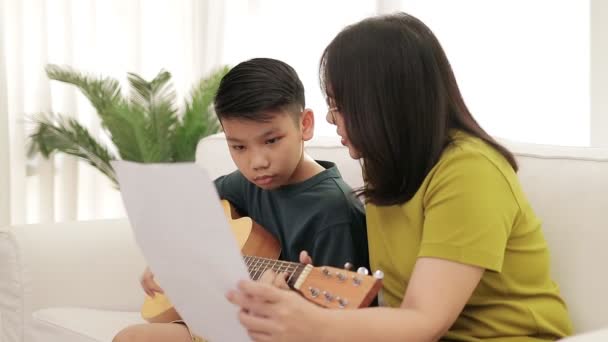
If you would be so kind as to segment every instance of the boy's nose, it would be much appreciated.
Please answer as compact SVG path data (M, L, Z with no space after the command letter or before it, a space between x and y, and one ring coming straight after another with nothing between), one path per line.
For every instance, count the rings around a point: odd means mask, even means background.
M259 155L254 155L251 162L251 165L254 170L258 170L268 168L269 164L269 160L266 156L262 154L257 154Z

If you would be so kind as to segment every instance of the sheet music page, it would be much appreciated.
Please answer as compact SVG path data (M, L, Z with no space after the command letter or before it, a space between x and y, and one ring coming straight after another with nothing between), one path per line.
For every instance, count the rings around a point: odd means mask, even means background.
M193 333L205 338L212 342L231 342L250 341L246 331L237 318L238 309L226 300L225 293L236 286L237 281L249 276L235 239L223 212L215 186L205 171L194 163L142 164L124 161L114 161L113 165L119 181L123 201L137 242L155 278Z

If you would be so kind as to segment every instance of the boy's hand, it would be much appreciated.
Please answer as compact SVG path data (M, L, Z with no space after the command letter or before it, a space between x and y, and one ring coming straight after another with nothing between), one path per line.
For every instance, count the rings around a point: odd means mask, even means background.
M143 274L142 274L140 282L143 289L148 296L153 297L154 297L156 292L160 293L164 293L164 291L160 287L154 280L154 274L150 271L149 267L146 267Z
M312 259L308 253L304 250L302 251L301 252L299 256L300 262L300 263L307 264L312 264Z

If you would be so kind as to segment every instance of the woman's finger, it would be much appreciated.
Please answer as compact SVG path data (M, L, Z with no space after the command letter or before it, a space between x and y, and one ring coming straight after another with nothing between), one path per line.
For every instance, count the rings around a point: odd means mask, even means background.
M239 306L242 310L251 314L252 315L262 317L269 317L273 313L275 309L272 304L259 298L249 296L244 293L240 291L229 291L226 295L227 300L235 305Z
M275 330L275 326L273 322L269 319L267 317L256 315L252 313L241 310L238 317L242 325L251 333L255 333L263 335L271 335Z
M266 284L273 284L276 276L276 273L271 269L267 269L267 270L263 272L263 273L257 280L258 282Z
M280 301L281 297L285 291L281 289L276 288L274 285L265 283L248 280L244 280L238 282L238 289L248 296L252 296L258 300L274 303Z
M252 341L257 342L269 342L273 341L271 335L263 334L255 332L248 332L248 334Z
M289 273L284 272L276 275L273 282L273 285L277 287L285 290L289 290L289 287L286 280L288 278L289 274Z

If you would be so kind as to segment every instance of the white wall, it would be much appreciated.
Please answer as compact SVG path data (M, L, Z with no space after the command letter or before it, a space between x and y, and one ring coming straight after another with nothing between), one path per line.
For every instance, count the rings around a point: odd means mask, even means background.
M375 14L377 9L375 1L363 0L308 0L304 1L262 0L253 1L241 0L231 0L227 3L223 57L223 61L232 66L251 58L260 57L269 57L279 59L291 65L297 72L305 87L306 105L315 112L315 134L319 136L335 135L336 128L325 121L327 106L319 85L318 70L320 58L324 49L334 37L343 27Z
M524 0L494 1L472 0L402 0L398 9L416 16L428 25L438 37L450 61L465 101L473 114L484 128L492 135L518 141L547 144L587 146L590 141L589 125L590 121L589 85L590 73L589 0Z

